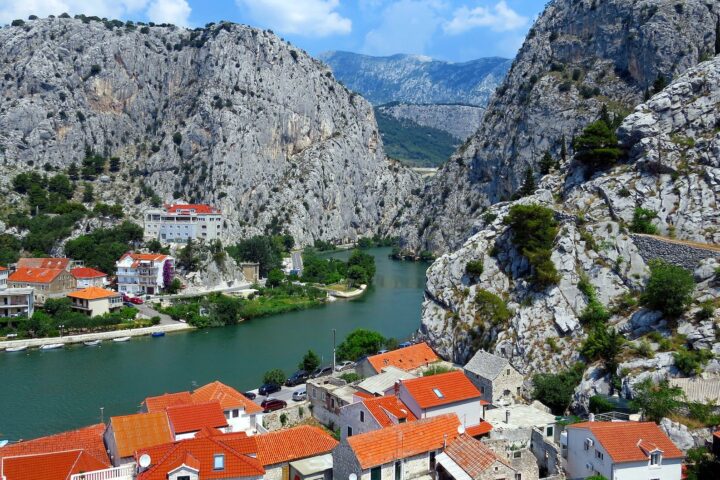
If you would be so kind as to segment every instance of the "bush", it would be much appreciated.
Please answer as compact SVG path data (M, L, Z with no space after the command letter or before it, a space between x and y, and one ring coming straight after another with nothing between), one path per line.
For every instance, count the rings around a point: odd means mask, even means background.
M625 340L614 328L609 328L605 325L596 323L581 346L580 353L590 361L603 360L605 369L613 378L616 374L618 363L618 357Z
M302 359L298 366L298 369L311 373L320 366L321 360L319 356L312 350L308 350Z
M690 350L685 347L681 347L677 352L673 353L674 365L687 376L693 376L701 374L704 366L713 356L712 352L706 349Z
M682 314L688 307L692 300L692 294L695 288L695 281L692 274L683 268L672 265L662 260L655 260L650 262L650 277L641 298L642 303L649 308L660 311L667 316L674 318Z
M475 297L476 311L479 316L493 325L497 326L507 323L513 314L504 301L499 297L491 292L482 289L477 292Z
M445 365L439 365L435 364L430 366L423 372L423 376L430 376L440 374L448 373L453 371L453 369Z
M466 274L471 277L477 277L481 276L484 270L484 265L482 260L474 260L470 261L466 264L465 271Z
M337 354L338 358L356 361L362 357L368 355L372 355L383 348L385 342L385 338L377 332L365 329L356 329L348 335L348 337L337 347Z
M285 276L282 270L276 268L271 270L268 274L266 285L271 288L280 286L285 279Z
M631 231L635 233L647 234L656 235L658 231L657 227L652 224L652 220L657 219L657 213L652 210L638 207L634 209L633 218L630 228Z
M714 304L712 300L701 302L700 307L701 307L695 315L697 320L707 320L713 317L715 312L715 308Z
M578 363L572 368L563 372L555 373L536 374L533 378L533 398L539 401L550 408L554 414L559 415L564 414L571 402L573 394L575 389L582 379L584 364Z
M615 408L614 404L606 399L607 398L597 395L590 397L589 402L589 411L595 414L609 412L614 410Z
M339 376L341 379L348 383L352 383L361 380L362 378L360 375L354 372L347 372Z
M266 372L263 376L263 383L283 385L286 379L285 373L280 369L273 369Z
M618 145L618 141L617 137L608 124L602 119L592 123L585 128L582 134L575 139L574 143L575 155L575 159L589 168L591 172L613 165L621 157L622 152Z
M636 385L631 406L642 411L645 419L658 423L662 418L667 417L678 411L682 404L683 391L678 387L670 387L668 381L664 380L656 385L650 378Z
M555 266L551 260L551 250L559 229L552 210L538 205L514 205L504 221L513 231L513 243L528 260L533 269L533 283L541 289L558 283L560 278Z

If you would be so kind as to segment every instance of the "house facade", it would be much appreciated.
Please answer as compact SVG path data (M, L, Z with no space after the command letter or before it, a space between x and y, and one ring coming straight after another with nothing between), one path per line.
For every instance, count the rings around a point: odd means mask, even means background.
M81 289L89 287L105 287L108 283L107 278L107 274L95 269L86 267L77 267L70 270L70 273L76 281L76 288Z
M175 441L195 438L198 433L205 428L215 429L225 433L227 432L228 424L219 402L216 401L208 403L196 403L185 405L177 405L166 408L167 416Z
M0 289L8 288L7 287L7 281L9 273L9 271L6 267L0 266Z
M75 289L75 280L67 270L60 269L24 267L19 267L8 276L8 287L19 289L30 288L34 290L34 301L36 305L43 305L48 298L62 298Z
M357 363L355 368L357 373L362 377L370 377L378 374L388 367L393 367L408 372L414 372L424 368L441 360L428 344L423 342L403 348L398 349L381 354L366 357Z
M154 413L141 413L129 415L111 417L104 434L105 445L112 464L116 466L124 465L135 461L135 453L140 450L175 441L166 412L156 412Z
M122 308L123 304L121 295L114 291L94 286L92 286L68 294L67 297L71 300L73 309L91 317L100 316Z
M170 284L174 276L174 258L167 255L151 253L139 253L127 252L116 262L118 291L122 293L134 295L157 294Z
M568 479L579 479L595 475L601 475L608 479L619 480L680 480L682 476L682 464L684 455L655 423L649 422L585 422L567 426L567 464L566 471Z
M446 447L438 456L437 480L538 480L537 471L534 476L519 469L506 457L493 451L490 447L468 435L464 434L459 436Z
M394 396L383 396L381 397L363 398L361 401L344 406L340 408L340 425L341 437L344 441L348 437L369 432L410 421L418 420L415 416L401 400Z
M171 204L162 209L154 209L146 211L144 218L144 236L148 239L155 239L165 242L184 243L190 240L200 240L207 241L216 239L221 237L224 226L224 221L221 211L211 206L202 204Z
M483 350L479 350L464 367L465 374L470 379L480 392L484 400L494 405L508 405L521 397L524 378L510 363L507 359L492 354Z
M350 404L355 403L357 390L353 387L349 385L343 380L333 377L321 377L321 378L309 380L306 384L307 397L310 402L312 410L312 414L318 421L334 430L341 424L340 416L341 408Z
M12 288L0 287L0 318L8 318L31 317L34 312L34 290L31 288Z

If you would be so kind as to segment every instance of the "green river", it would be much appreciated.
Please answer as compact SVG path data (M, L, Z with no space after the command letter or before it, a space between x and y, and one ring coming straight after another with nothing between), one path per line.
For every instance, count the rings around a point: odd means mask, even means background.
M336 329L338 344L350 331L361 327L376 330L388 337L405 339L418 329L427 264L395 261L388 259L389 247L367 250L376 257L377 273L374 285L364 296L352 301L338 301L320 308L253 320L236 326L173 334L160 338L141 337L126 343L105 342L99 347L72 346L59 350L12 353L0 352L0 439L16 440L36 437L99 422L100 408L104 406L104 418L136 412L145 397L170 392L190 389L193 382L200 385L217 379L242 391L258 387L264 371L279 367L289 374L293 372L304 352L311 348L322 355L326 364L332 360L332 329ZM340 258L348 256L349 252L333 254Z

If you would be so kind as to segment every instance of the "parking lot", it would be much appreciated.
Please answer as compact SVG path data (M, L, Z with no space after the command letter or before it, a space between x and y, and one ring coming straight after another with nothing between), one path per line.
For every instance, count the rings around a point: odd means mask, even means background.
M292 395L294 391L306 389L304 384L293 387L287 387L283 386L281 391L273 393L269 397L278 399L283 400L287 402L288 406L290 406L294 403L298 403L292 400ZM255 389L250 391L254 393L258 396L253 400L256 404L260 405L266 398L265 396L258 395L258 391L259 390Z

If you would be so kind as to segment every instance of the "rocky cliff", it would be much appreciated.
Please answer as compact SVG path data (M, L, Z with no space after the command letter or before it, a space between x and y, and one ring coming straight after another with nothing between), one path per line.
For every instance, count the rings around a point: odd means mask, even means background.
M47 18L0 29L0 155L5 182L16 172L29 168L63 169L84 159L87 150L121 159L120 172L110 174L102 188L102 201L122 203L136 219L146 205L131 202L142 182L166 201L181 199L216 204L227 214L230 235L260 234L270 225L286 228L303 244L316 239L341 239L376 233L383 234L414 186L416 178L401 166L386 160L371 105L336 82L329 68L269 32L227 23L191 30L167 26L147 26L95 19Z
M404 55L400 54L387 57L376 57L347 52L329 52L318 56L331 67L336 77L352 90L360 93L375 105L396 102L416 104L432 104L445 103L484 106L506 74L511 61L503 58L484 58L462 63L452 63L417 55Z
M589 301L578 285L583 277L595 288L598 300L612 309L610 323L631 341L639 341L648 333L656 330L668 339L679 333L685 336L681 344L695 349L706 348L720 355L716 317L701 318L698 305L676 320L637 306L635 299L647 281L649 260L661 259L692 271L697 282L694 298L699 302L720 296L720 287L715 278L720 250L715 245L720 217L715 206L720 197L719 166L720 155L717 111L720 106L720 57L695 67L626 118L620 128L624 145L632 152L628 161L585 182L570 186L557 175L546 175L535 194L517 201L495 204L486 211L484 227L458 250L439 258L428 271L427 297L423 307L423 332L442 353L462 363L481 346L511 359L517 368L529 374L566 368L579 359L578 347L588 334L579 318ZM539 292L528 279L528 260L513 247L511 230L502 222L512 205L520 203L542 205L555 210L561 231L553 243L552 260L561 276L558 285ZM659 352L650 358L639 356L628 344L618 371L624 371L627 392L638 381L646 377L683 376L674 365L672 352ZM484 289L505 299L513 313L506 324L491 324L475 298ZM634 235L627 231L637 205L658 212L654 224L663 234L693 240ZM585 405L590 395L611 390L602 368L592 366L578 394L578 402ZM465 272L468 262L482 260L485 271L476 279ZM716 358L704 366L705 373L720 374L720 364ZM662 167L656 165L661 150ZM652 342L652 349L659 350L658 342Z
M411 248L444 251L456 248L483 225L479 220L484 207L509 198L518 190L529 167L538 178L537 165L546 150L558 158L564 143L568 149L572 138L597 116L603 104L616 114L625 115L658 87L714 53L719 6L702 0L690 0L680 3L669 0L648 0L636 1L556 0L549 4L530 32L507 77L491 101L478 131L454 156L426 190L416 212L405 217L404 237Z
M399 120L408 119L422 126L445 131L462 142L474 134L480 124L484 111L483 107L467 105L433 104L419 105L394 102L376 107L381 112Z

